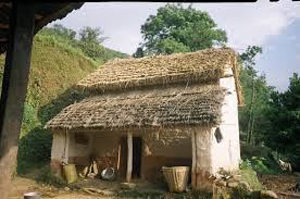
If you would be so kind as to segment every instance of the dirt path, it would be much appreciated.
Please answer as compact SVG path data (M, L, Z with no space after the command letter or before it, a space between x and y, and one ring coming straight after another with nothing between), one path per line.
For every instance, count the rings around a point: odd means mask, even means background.
M70 191L62 189L58 189L50 186L44 186L39 184L35 181L27 178L20 177L16 177L13 182L12 190L9 196L9 199L18 199L23 198L23 194L26 192L36 191L41 193L43 199L76 199L80 198L91 199L97 199L101 198L108 199L115 199L115 197L103 196L95 196L76 191Z

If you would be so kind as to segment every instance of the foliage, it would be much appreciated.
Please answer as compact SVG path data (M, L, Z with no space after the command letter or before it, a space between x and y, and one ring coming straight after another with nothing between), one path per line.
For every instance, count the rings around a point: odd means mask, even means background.
M48 161L49 161L50 157L51 148L52 142L52 136L50 132L44 129L43 128L42 126L38 126L30 131L19 140L18 159L18 163L17 170L19 174L23 174L34 167L38 167Z
M98 44L102 43L105 39L108 39L105 37L99 37L104 34L103 33L100 28L92 28L87 26L80 30L79 34L80 36L80 41L87 43L91 43Z
M56 187L64 187L68 184L67 183L64 179L56 177L53 175L52 174L51 169L49 165L47 165L40 169L39 173L36 177L37 182L45 184L52 185Z
M47 31L51 33L51 35L63 37L64 39L68 39L71 40L75 39L76 33L77 32L71 29L69 29L65 27L60 24L54 24L52 28L45 27L42 31Z
M76 38L77 33L73 30L65 27L59 24L55 24L51 27L45 27L40 31L39 35L46 36L53 40L60 41L57 43L64 45L73 50L75 50L83 54L87 57L100 64L110 59L115 57L122 58L128 57L127 54L116 51L106 48L101 43L108 38L103 36L103 31L99 28L86 27L82 28L79 32L79 39Z
M258 72L254 68L255 64L255 59L258 54L262 53L262 48L255 46L249 46L246 51L239 56L239 60L242 65L240 72L240 81L243 89L243 93L245 106L239 108L239 119L241 134L241 138L249 143L256 145L261 141L262 135L268 128L267 128L270 124L268 120L265 119L265 114L268 109L268 103L271 93L275 89L267 85L266 79L264 75L258 75Z
M241 176L241 180L245 181L246 182L250 185L251 189L256 190L261 190L262 188L261 184L258 179L257 174L255 170L253 170L251 163L247 160L241 162L240 167L239 173Z
M258 75L257 71L254 68L255 64L255 58L257 54L262 53L262 48L255 46L249 46L246 51L239 56L241 65L240 80L242 86L245 100L245 106L239 109L239 120L241 132L241 138L249 144L257 146L267 146L276 152L281 154L284 160L288 161L292 161L294 168L297 167L300 169L299 161L300 163L300 143L299 145L300 135L300 79L297 73L290 78L290 85L287 91L280 93L272 87L268 86L264 75ZM249 161L256 165L254 169L263 173L274 173L278 172L275 161L259 155L256 159L250 159Z
M299 161L300 163L300 133L299 135L300 129L300 77L295 72L290 79L290 84L287 91L280 93L276 91L272 92L271 99L269 103L270 107L266 115L268 120L272 123L270 124L268 131L263 133L265 144L274 150L286 155L290 161L294 162L294 167L300 168Z
M216 24L207 12L200 11L195 9L190 6L187 9L180 5L167 4L167 5L158 9L156 15L150 15L141 27L141 31L144 41L133 56L138 57L142 55L159 54L170 54L176 52L182 52L195 51L211 47L214 45L223 45L227 40L226 33L224 30L218 29ZM141 48L145 52L141 53Z
M258 173L261 174L277 174L282 173L282 170L280 169L275 157L276 154L269 148L265 146L253 146L253 145L242 142L241 143L242 159L249 162L254 170Z

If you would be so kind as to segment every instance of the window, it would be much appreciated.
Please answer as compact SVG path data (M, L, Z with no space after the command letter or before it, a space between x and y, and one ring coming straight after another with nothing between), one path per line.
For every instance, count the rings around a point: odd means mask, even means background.
M74 136L75 140L76 143L78 144L87 145L89 141L88 136L86 134L82 133L76 132Z
M219 127L215 130L214 135L218 144L219 143L221 142L223 138L220 128Z

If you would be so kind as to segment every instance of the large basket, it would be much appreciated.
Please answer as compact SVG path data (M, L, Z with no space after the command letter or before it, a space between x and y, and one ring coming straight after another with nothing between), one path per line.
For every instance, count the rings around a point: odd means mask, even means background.
M78 178L76 170L75 164L68 164L63 166L65 177L67 181L68 184L72 183L77 181Z
M173 167L162 167L163 174L167 182L170 192L182 192L186 190L187 183L189 174L189 167L187 166L175 166Z

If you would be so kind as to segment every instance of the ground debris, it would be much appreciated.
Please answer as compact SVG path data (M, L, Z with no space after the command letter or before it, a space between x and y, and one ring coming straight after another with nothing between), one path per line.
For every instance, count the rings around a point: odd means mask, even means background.
M114 192L112 191L107 190L103 190L95 188L82 188L82 192L83 191L91 195L98 195L109 196L113 196L114 194Z

